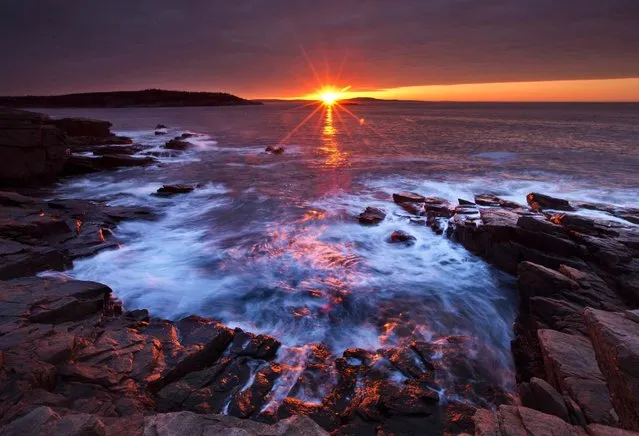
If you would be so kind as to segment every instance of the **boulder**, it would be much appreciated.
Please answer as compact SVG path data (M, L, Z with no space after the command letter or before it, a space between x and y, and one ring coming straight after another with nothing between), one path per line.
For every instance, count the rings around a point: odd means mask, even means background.
M168 127L162 124L157 124L155 128L157 130L163 129L167 129Z
M360 214L358 218L360 223L368 225L378 224L379 222L383 221L386 215L381 209L374 207L369 206Z
M634 320L632 316L628 317L621 313L614 313L588 308L585 312L585 317L588 330L595 352L597 361L605 377L612 396L613 403L623 426L628 429L639 431L639 323Z
M389 243L411 245L415 242L416 238L412 235L400 230L393 232L390 236L388 240Z

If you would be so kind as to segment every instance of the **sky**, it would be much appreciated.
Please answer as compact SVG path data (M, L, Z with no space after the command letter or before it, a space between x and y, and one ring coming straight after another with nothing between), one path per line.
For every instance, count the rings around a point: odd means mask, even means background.
M351 87L349 96L367 95L385 98L440 100L547 101L639 101L639 0L189 0L179 1L169 0L0 0L0 95L53 94L90 91L127 90L155 88L229 92L247 98L289 98L309 95L322 86Z

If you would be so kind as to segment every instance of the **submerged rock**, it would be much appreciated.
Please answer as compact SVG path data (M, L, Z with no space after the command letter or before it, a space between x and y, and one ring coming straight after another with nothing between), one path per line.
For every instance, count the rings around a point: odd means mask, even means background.
M360 223L370 225L374 224L378 224L379 222L383 221L386 216L385 212L378 208L369 206L360 214L358 218Z
M162 196L166 197L175 195L179 194L190 193L195 189L195 185L181 185L178 184L174 185L164 185L156 191L156 196Z
M265 152L275 154L280 154L284 152L285 150L286 149L282 146L268 146L265 148Z

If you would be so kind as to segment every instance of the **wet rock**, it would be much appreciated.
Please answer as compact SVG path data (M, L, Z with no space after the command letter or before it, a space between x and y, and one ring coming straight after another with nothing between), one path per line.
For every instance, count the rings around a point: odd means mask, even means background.
M157 124L155 128L156 130L163 129L167 129L168 127L166 125L162 124Z
M182 151L187 149L191 147L192 144L188 142L178 139L173 139L169 141L163 146L165 149L174 150L178 150Z
M473 202L468 200L463 199L459 198L461 199L458 199L458 204L461 206L475 206L477 205Z
M402 202L397 204L407 212L414 215L420 215L422 211L423 207L423 205L418 204L420 203L414 203Z
M124 155L119 155L107 155L95 158L80 156L71 156L65 164L63 174L68 176L71 175L79 175L126 167L145 166L154 164L158 161L150 157L135 157Z
M189 353L178 357L173 367L169 370L160 378L154 381L149 384L149 389L154 392L192 372L201 370L206 367L214 364L220 357L233 338L234 332L229 329L224 328L216 329L216 335L209 338L207 342L202 346L200 346Z
M388 241L389 243L398 244L413 245L416 240L414 236L400 230L398 231L394 231L390 236Z
M156 136L165 135L168 133L165 131L155 131L154 133Z
M539 330L538 335L547 376L547 381L560 391L566 391L582 410L588 422L616 425L616 420L610 412L613 408L610 399L610 395L602 374L597 365L593 348L589 340L581 336L571 335L551 330Z
M505 200L495 195L491 194L479 194L474 197L475 203L476 204L481 206L500 207L511 209L519 209L523 207L519 204L511 201Z
M177 184L175 185L164 185L156 191L156 195L166 197L173 196L178 194L191 193L196 187L192 185L181 185Z
M67 142L73 151L86 150L90 146L120 145L125 145L132 144L133 140L129 137L112 135L113 136L100 137L80 136L67 138Z
M145 149L145 147L140 145L132 145L130 146L106 146L98 148L92 148L91 150L93 154L98 156L111 155L131 155L139 152Z
M426 197L424 200L424 211L428 217L437 217L448 218L453 216L454 212L454 207L446 200L441 198L433 197Z
M425 197L415 193L411 192L400 192L393 194L393 201L398 204L405 203L422 203L425 201Z
M574 211L575 209L570 203L569 201L537 193L529 193L526 198L528 203L532 209L537 210L547 210Z
M183 133L177 138L182 139L187 139L195 136L195 134L191 133Z
M285 150L286 149L282 146L268 146L265 148L265 152L275 154L280 154L284 152Z
M278 419L282 419L294 416L307 416L324 429L331 431L337 429L340 423L339 417L332 411L324 407L320 404L316 404L308 403L298 399L292 398L286 398L278 409L277 414Z
M632 430L639 431L639 323L621 313L612 313L588 308L585 312L586 321L599 366L604 374L612 395L612 401L624 427Z
M383 220L386 215L381 209L374 207L369 206L358 216L360 224L365 224L370 225L377 224Z
M281 344L278 340L266 335L257 335L245 332L241 328L236 328L234 334L233 340L230 345L229 350L232 355L241 356L247 356L259 359L270 360L274 358Z

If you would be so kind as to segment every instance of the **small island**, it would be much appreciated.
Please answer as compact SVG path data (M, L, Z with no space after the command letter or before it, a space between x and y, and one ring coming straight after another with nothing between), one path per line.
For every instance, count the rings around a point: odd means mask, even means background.
M136 107L176 107L199 106L261 105L262 103L241 98L231 94L219 92L194 92L152 89L137 91L121 91L82 93L47 96L0 96L0 106L31 108L65 108L69 107L82 108L113 108Z

